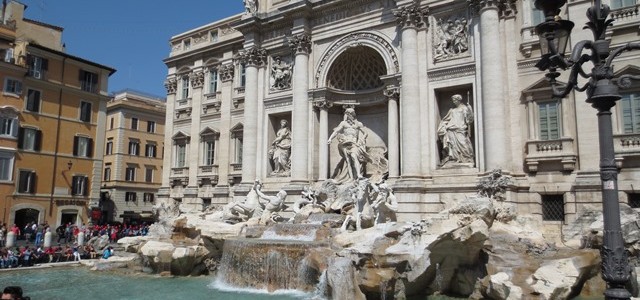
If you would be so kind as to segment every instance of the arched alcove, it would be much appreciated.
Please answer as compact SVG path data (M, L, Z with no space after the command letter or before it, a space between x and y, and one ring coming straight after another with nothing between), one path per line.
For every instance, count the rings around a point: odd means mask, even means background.
M387 72L384 60L380 54L372 48L365 46L355 46L344 51L334 62L331 66L328 72L326 86L331 88L340 90L357 91L369 90L382 87L384 84L380 77L388 73Z

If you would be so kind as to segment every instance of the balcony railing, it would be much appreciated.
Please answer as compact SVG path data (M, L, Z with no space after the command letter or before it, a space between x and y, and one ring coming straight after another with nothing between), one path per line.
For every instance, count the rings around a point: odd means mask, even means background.
M188 171L190 169L187 167L177 167L171 169L171 176L174 177L179 177L183 176L188 175Z
M530 172L537 172L540 165L549 162L561 162L563 171L571 171L575 169L575 165L577 158L577 156L574 151L573 138L564 138L556 140L551 140L537 141L539 140L529 141L526 143L527 151L525 162Z
M616 155L625 156L640 156L640 133L636 133L632 134L628 134L614 135L614 148Z
M638 18L639 11L640 7L640 3L635 5L629 6L613 9L611 12L611 17L617 21L623 22L632 21Z
M203 174L210 175L208 174L218 175L218 165L209 165L205 166L201 166L199 167L200 171L199 174Z

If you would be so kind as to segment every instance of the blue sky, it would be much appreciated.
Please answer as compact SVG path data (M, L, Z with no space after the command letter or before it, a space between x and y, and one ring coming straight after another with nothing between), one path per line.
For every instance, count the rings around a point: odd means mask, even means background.
M163 85L167 74L167 70L162 60L169 55L169 40L171 36L184 32L243 11L242 0L182 0L178 1L160 0L17 0L29 6L24 17L63 27L63 41L66 45L67 53L115 68L117 72L109 78L109 92L130 88L163 97L167 94Z

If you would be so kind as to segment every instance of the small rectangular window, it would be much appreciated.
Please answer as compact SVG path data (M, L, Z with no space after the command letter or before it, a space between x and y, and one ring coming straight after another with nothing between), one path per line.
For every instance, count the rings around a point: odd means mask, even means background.
M145 147L145 155L146 157L155 158L156 156L156 145L152 144L147 144Z
M32 128L20 128L18 135L18 147L19 149L35 151L41 151L42 131Z
M113 141L112 139L108 139L105 148L105 155L109 155L113 154Z
M93 93L97 92L98 77L96 73L88 72L89 71L80 70L79 76L79 80L81 85L81 89L84 91L91 92Z
M35 191L35 186L36 174L34 171L28 170L20 170L19 174L18 191L20 193L34 193Z
M187 76L183 76L181 80L181 99L188 99L189 97L189 77Z
M72 195L86 196L88 193L88 177L86 176L80 175L82 176L73 176L72 179Z
M134 155L138 156L140 152L139 146L139 142L137 141L130 141L129 144L129 150L128 154L130 155Z
M617 9L626 7L630 7L636 5L636 0L611 0L611 8L613 9Z
M134 130L138 130L138 119L136 118L132 118L131 121L131 129Z
M186 165L186 145L184 144L177 144L176 147L176 167L185 167Z
M623 133L627 134L636 133L640 133L640 93L625 93L621 95L620 105L621 109L623 128Z
M209 73L209 83L210 81L209 88L209 93L216 93L218 88L218 71L215 69L211 69Z
M126 169L125 180L128 181L135 181L135 173L136 168L132 167L127 167Z
M17 118L5 117L0 117L0 135L10 137L17 137L18 135L18 129L17 131L18 124L18 120Z
M209 166L214 165L214 159L215 145L214 141L209 140L211 141L205 141L204 144L204 165Z
M564 197L561 193L557 195L542 195L542 215L544 221L564 221L565 216L564 205Z
M7 152L1 151L0 154L0 181L10 181L12 180L13 168L14 154L11 152Z
M640 193L629 193L627 194L628 198L628 203L630 207L635 208L640 208Z
M22 93L22 82L19 81L14 79L9 78L5 78L4 92L17 95L21 95Z
M41 92L36 90L28 89L27 96L26 107L24 108L28 111L33 112L39 112L40 110L41 96Z
M103 180L106 181L110 181L111 173L111 168L107 167L108 168L105 168L104 172L104 176Z
M137 196L135 192L126 192L125 195L125 201L128 202L133 202L137 201Z
M91 120L91 116L92 106L90 102L81 101L80 106L80 115L79 119L84 122L90 122Z
M151 133L155 133L156 129L156 123L153 121L148 121L147 124L147 132Z
M540 130L540 140L556 140L560 138L559 104L558 101L550 101L538 103L539 120Z
M145 177L145 182L149 183L153 182L153 176L154 170L151 168L146 168Z
M114 118L112 118L114 117L110 118L110 129L114 129Z
M154 194L152 193L144 193L144 197L143 201L149 203L153 203L154 201Z
M27 58L28 75L34 78L39 79L43 79L45 71L48 69L48 60L41 57L36 56L32 55L28 55Z
M75 156L86 157L92 157L92 153L93 143L92 139L87 137L75 136L74 139L74 151L73 155Z
M241 64L240 67L240 79L239 86L241 87L245 87L246 83L246 66L245 64Z

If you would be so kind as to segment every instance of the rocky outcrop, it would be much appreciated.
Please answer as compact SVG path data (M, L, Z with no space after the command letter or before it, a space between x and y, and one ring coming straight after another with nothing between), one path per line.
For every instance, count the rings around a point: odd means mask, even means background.
M529 279L528 282L531 286L535 294L539 294L545 299L569 299L580 294L582 287L587 280L597 275L599 271L601 261L597 251L589 250L585 250L580 253L580 255L568 258L554 260L545 262Z

